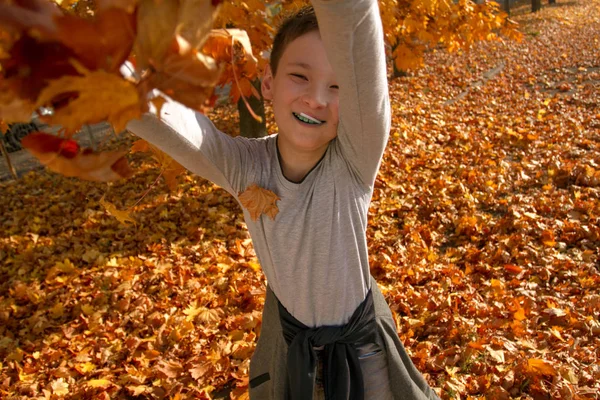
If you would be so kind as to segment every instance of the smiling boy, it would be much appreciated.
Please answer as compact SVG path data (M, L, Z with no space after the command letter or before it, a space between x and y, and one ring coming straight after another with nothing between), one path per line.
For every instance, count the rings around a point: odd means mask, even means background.
M216 183L235 197L253 183L279 195L279 212L274 220L264 215L254 222L246 209L244 214L256 252L268 282L261 334L250 367L250 395L252 399L424 399L437 397L414 367L399 340L391 312L370 273L366 235L368 209L390 126L390 115L382 28L376 0L313 0L313 8L302 9L282 25L275 39L270 61L262 80L262 95L272 103L279 134L259 139L233 138L218 131L207 118L171 101L164 105L160 120L149 114L128 124L131 131L156 145L190 170Z

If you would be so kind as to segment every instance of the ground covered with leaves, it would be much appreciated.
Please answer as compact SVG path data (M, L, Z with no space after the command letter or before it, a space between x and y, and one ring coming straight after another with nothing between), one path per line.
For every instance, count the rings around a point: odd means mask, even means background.
M534 15L515 10L525 38L521 43L489 42L465 54L429 53L425 68L390 82L393 116L391 138L376 185L368 228L372 269L397 319L399 334L414 362L442 398L598 398L600 383L600 0L559 2ZM259 327L265 285L239 207L228 194L198 177L182 174L174 191L168 190L149 156L139 153L130 155L137 172L131 179L108 186L61 177L47 172L31 172L19 181L0 185L0 398L244 398L247 394L247 372ZM236 122L229 109L214 111L213 120L224 130L234 131ZM106 211L111 205L128 212L122 223ZM130 144L133 138L123 137L106 147Z

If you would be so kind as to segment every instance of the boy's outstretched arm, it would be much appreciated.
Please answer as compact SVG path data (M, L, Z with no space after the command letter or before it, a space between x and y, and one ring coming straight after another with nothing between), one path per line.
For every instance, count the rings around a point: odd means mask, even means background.
M364 185L372 186L374 182L389 134L390 124L390 112L383 32L377 0L312 0L318 20L319 30L329 59L339 84L339 116L338 139L344 156Z
M129 122L127 126L128 130L151 143L170 156L190 171L217 184L237 198L238 193L244 190L246 185L246 175L251 168L252 163L251 147L241 138L235 139L219 131L207 117L169 99L162 107L160 119L152 113L147 113L140 118Z

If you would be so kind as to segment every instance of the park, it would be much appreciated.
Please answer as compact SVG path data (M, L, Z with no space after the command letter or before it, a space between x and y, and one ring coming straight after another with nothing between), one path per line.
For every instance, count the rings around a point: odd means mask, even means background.
M156 68L157 51L172 55L173 44L131 19L136 12L155 22L165 15L143 5L156 0L95 1L121 5L98 11L91 1L63 1L63 24L54 26L46 8L36 8L35 36L21 19L9 25L0 16L0 126L5 133L13 123L7 116L18 114L25 124L34 110L51 103L56 112L42 119L52 137L32 136L13 152L3 150L0 171L0 399L248 399L249 366L261 329L266 284L240 206L227 191L192 173L158 149L127 132L125 124L148 110L139 99L156 87L208 116L218 129L232 136L277 133L271 104L262 101L257 86L272 28L263 20L275 21L280 8L295 2L187 2L221 7L220 13L199 21L180 20L187 42L196 41L205 53L195 52L189 87L176 79L169 64L191 59L180 41L177 50L181 58ZM369 210L367 231L370 270L392 311L399 338L417 368L441 399L598 399L600 391L600 0L513 1L490 5L486 1L379 0L389 53L388 75L392 124ZM119 71L133 49L137 56L135 68L152 71L147 76L124 78ZM126 48L120 41L134 27L149 39ZM276 217L276 199L260 194L265 207L253 211ZM8 72L23 68L36 72L24 79ZM48 53L44 35L61 51ZM160 110L164 99L153 97L151 106ZM107 41L96 47L96 34L106 34ZM222 30L207 39L211 25Z

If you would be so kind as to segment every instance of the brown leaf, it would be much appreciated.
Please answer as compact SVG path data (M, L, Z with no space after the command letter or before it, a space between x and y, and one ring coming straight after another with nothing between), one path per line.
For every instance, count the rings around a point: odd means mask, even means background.
M251 184L244 192L239 194L239 200L242 206L247 209L251 217L255 222L261 214L265 214L274 220L279 211L276 202L281 199L270 190L264 189L255 184Z

